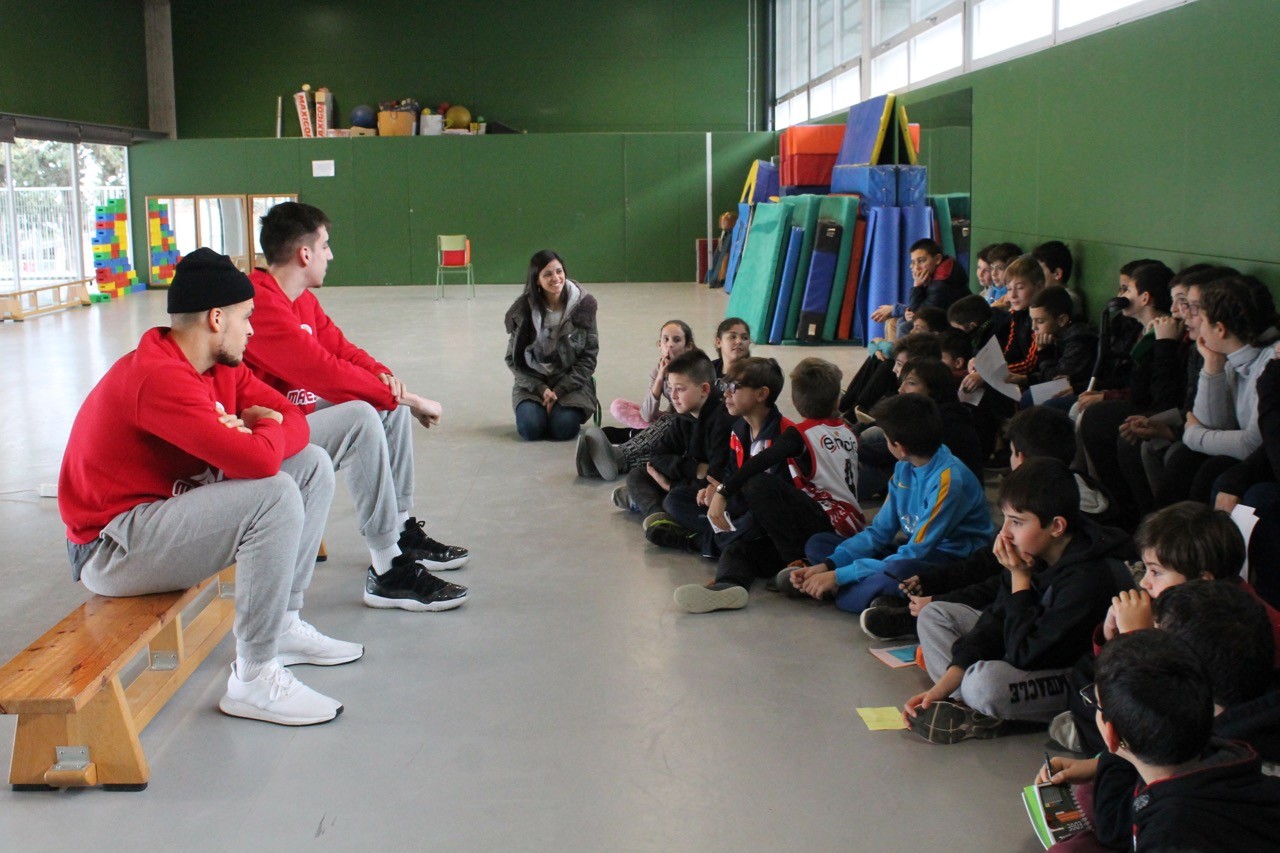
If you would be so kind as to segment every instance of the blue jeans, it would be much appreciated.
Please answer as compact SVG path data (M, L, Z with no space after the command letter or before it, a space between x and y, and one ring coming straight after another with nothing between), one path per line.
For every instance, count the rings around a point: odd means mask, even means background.
M564 441L576 437L580 427L587 419L587 413L580 409L553 404L550 414L540 403L530 400L524 400L518 404L515 410L517 431L523 440L532 441L547 439L558 441Z

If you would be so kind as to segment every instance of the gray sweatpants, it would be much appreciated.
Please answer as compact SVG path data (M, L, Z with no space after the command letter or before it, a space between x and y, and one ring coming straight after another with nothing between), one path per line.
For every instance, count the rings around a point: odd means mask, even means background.
M315 411L307 416L311 431L311 442L323 448L330 456L334 468L346 472L346 483L354 504L361 534L370 549L379 550L396 544L399 534L396 516L398 512L411 512L413 508L414 470L411 432L413 421L411 410L406 405L387 412L379 412L366 402L355 400L335 405L320 400Z
M81 580L90 591L107 596L130 596L187 589L236 562L234 633L239 657L261 663L275 658L283 613L302 609L304 592L309 587L334 488L334 473L328 454L316 445L310 445L283 462L280 473L266 479L224 480L195 488L178 496L141 505L114 518L102 532L81 569Z
M1000 719L1048 722L1068 707L1068 669L1029 671L1019 669L1000 659L976 662L966 669L961 685L955 696L971 708ZM966 605L948 602L930 602L919 614L917 629L928 674L936 683L949 668L953 644L976 625L981 612Z

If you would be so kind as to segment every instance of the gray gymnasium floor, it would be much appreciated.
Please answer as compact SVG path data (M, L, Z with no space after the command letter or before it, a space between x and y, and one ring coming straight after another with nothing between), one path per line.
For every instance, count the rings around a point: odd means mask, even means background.
M366 658L347 667L295 669L304 682L345 702L346 712L331 725L295 730L225 717L216 710L233 651L228 637L141 736L153 773L146 792L0 793L0 847L7 849L366 850L370 849L509 850L1038 850L1019 797L1042 760L1042 734L935 748L903 732L868 732L855 707L897 705L927 682L918 670L890 670L867 653L873 644L848 614L756 590L744 611L694 616L677 612L670 597L675 586L710 578L708 562L646 545L637 520L612 508L609 484L575 479L571 444L522 444L514 433L502 316L519 288L489 285L471 302L458 287L437 303L430 288L329 288L320 298L349 335L392 365L411 388L444 402L444 423L415 439L420 516L435 537L472 548L471 565L448 577L471 587L472 598L462 609L437 615L368 610L359 601L367 558L341 485L327 529L328 560L317 571L305 616L326 633L367 644ZM56 501L36 497L36 485L55 481L65 438L80 401L103 371L150 326L165 322L163 293L0 326L1 400L6 436L0 447L0 518L5 557L0 563L0 661L14 655L87 596L69 577ZM603 401L642 393L662 321L683 317L706 347L726 306L723 294L689 284L591 285L601 302L599 387ZM850 372L866 354L855 348L758 347L788 369L804 355L823 355ZM0 717L0 762L7 771L14 717Z

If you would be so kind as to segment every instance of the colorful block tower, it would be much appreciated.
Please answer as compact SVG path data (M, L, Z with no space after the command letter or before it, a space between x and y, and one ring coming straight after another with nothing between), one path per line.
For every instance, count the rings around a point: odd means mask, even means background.
M128 258L128 239L127 202L123 197L95 207L95 234L92 243L96 282L100 293L117 298L129 292L145 288L138 280Z
M178 251L176 239L170 221L169 206L155 199L148 199L148 230L151 249L150 258L151 284L156 285L169 285L174 275L174 269L181 257Z

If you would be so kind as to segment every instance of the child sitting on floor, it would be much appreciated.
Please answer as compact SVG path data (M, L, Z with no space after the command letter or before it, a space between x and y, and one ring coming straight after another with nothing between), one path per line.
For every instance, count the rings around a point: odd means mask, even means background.
M870 526L844 542L829 534L814 536L806 546L806 556L813 565L784 569L775 580L780 590L807 594L819 600L834 595L837 608L859 614L874 598L887 591L897 589L900 579L892 574L893 563L903 560L955 560L989 544L994 531L982 487L970 470L942 443L942 421L936 402L921 394L903 394L881 402L872 412L892 454L899 460L889 484L887 498ZM895 540L900 532L908 541L896 546Z
M922 655L933 686L906 701L903 718L911 730L932 743L949 744L970 737L989 738L1001 733L1007 719L1047 723L1068 706L1068 669L1089 647L1091 630L1105 614L1114 594L1133 585L1124 559L1132 551L1125 532L1099 526L1080 518L1078 486L1072 472L1057 459L1029 459L1004 479L998 500L1005 520L992 550L1005 570L995 600L981 611L961 604L933 602L921 610L918 626Z
M685 611L697 613L744 607L751 583L758 577L773 577L784 564L802 558L806 541L814 534L834 531L841 536L853 536L866 525L855 494L857 475L857 437L835 412L842 378L837 365L817 358L805 358L791 372L792 403L804 419L794 426L785 421L779 437L766 449L751 456L712 493L706 515L719 530L744 524L740 516L728 514L730 503L737 503L750 518L750 529L727 544L720 555L715 580L707 586L693 584L677 588L674 599ZM791 479L765 475L780 463L787 464Z
M651 370L646 393L639 404L622 398L616 399L611 403L610 412L615 419L634 430L642 430L675 411L666 389L668 366L673 359L694 348L694 334L689 325L681 320L670 320L661 327L658 342L659 356L655 365ZM664 401L669 405L663 409Z

